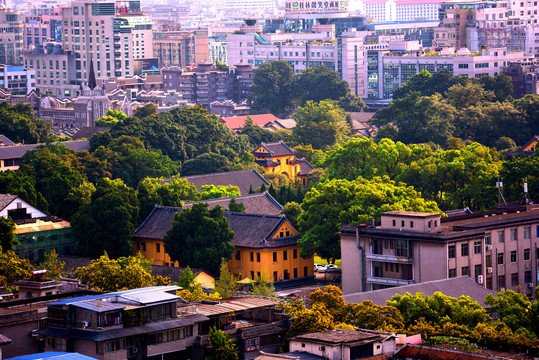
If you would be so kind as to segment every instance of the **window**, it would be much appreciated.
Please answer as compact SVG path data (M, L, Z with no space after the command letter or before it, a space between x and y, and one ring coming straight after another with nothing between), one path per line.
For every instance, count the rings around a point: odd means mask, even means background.
M449 269L449 274L448 272L449 278L455 278L456 276L456 269Z
M142 247L142 251L146 252L146 246L145 242L143 242L141 243Z
M470 276L470 267L468 266L466 266L461 268L461 275L464 276Z
M510 259L511 263L516 263L517 259L517 251L511 251L510 255Z
M498 231L497 234L498 243L504 243L504 231Z
M459 69L466 69L468 68L468 64L460 64L458 65Z
M241 253L240 251L236 251L235 259L238 261L242 260L241 259Z
M298 269L296 268L293 269L294 278L298 278Z
M405 221L403 221L405 220L401 221L401 227L405 227Z
M278 281L278 273L279 272L275 271L273 273L273 279L274 281Z
M491 243L491 239L490 234L486 234L485 237L485 244L490 245Z
M524 276L524 282L527 283L531 283L532 281L531 271L525 271Z
M156 252L159 253L160 253L161 248L161 244L159 243L157 243L156 246Z
M478 275L482 275L482 265L480 264L476 265L474 267L475 276L477 277Z
M283 252L283 260L287 260L287 252L285 249Z
M449 246L448 247L448 258L455 258L456 256L456 247L455 245L451 245Z
M307 277L308 275L308 268L306 265L304 268L304 277Z
M298 253L297 254L297 249L293 249L293 258L296 259L297 259Z
M510 232L510 236L512 241L514 241L518 240L517 233L517 229L511 229Z
M499 265L503 265L504 263L504 254L502 253L498 253L497 256L497 264Z
M277 262L277 252L273 252L273 262Z
M254 262L254 252L250 252L250 261L253 262Z
M528 248L529 249L524 249L524 259L525 261L530 260L530 249Z
M396 220L392 220L392 224L395 228L396 224Z
M505 288L505 275L499 275L498 278L498 289Z
M463 256L464 257L469 255L469 246L466 242L465 244L461 244L461 256Z
M414 222L412 221L410 221L410 228L413 228L414 226Z
M481 254L482 246L481 241L475 241L474 244L474 254Z
M519 284L519 278L518 273L512 273L511 276L511 285L514 286L518 286Z
M247 339L246 342L246 351L251 351L258 350L260 347L260 338L256 338L252 339Z
M523 237L524 239L528 239L530 238L531 228L529 227L524 227L523 232Z

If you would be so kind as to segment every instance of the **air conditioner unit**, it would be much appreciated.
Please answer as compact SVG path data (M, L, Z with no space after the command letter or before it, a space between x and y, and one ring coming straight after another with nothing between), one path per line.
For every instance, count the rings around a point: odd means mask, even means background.
M484 278L483 280L483 275L478 275L477 278L477 283L479 284L483 284Z
M532 283L528 283L528 287L530 288L534 288L534 284Z
M89 322L87 321L82 321L82 328L87 328L89 326Z
M492 251L492 245L486 245L486 250L488 251Z
M492 267L487 267L486 269L487 273L492 273L493 271Z

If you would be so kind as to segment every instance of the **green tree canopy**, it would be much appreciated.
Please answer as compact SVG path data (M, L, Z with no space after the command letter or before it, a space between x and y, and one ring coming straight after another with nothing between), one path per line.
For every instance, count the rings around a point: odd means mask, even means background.
M53 136L52 131L52 127L50 123L44 120L35 118L31 105L27 104L22 104L10 105L7 101L3 101L0 105L0 133L4 135L16 143L23 143L32 144L45 142Z
M79 267L75 272L75 276L80 279L81 283L86 284L92 289L105 292L110 292L128 289L140 288L157 285L166 285L170 284L170 279L161 277L152 277L151 272L151 261L144 258L140 253L136 256L120 257L116 259L111 259L105 251L105 254L94 260L86 267Z
M15 249L20 244L14 233L15 228L15 224L13 222L10 218L0 217L0 245L2 249L6 251Z
M58 261L58 254L54 248L49 252L45 253L44 261L39 264L41 268L47 271L47 275L49 279L59 280L64 275L65 261Z
M269 112L277 115L286 111L292 104L292 94L294 79L293 70L287 61L279 60L277 61L267 62L262 64L255 69L251 88L249 94L248 101L254 111L261 113Z
M297 123L296 127L293 130L293 136L298 144L310 144L315 149L324 149L329 146L332 146L345 140L350 132L350 127L346 120L346 116L345 112L331 101L321 101L317 104L309 100L303 107L299 107L298 111L292 116Z
M0 249L0 283L3 278L7 284L11 284L16 281L29 278L34 268L27 259L22 259L16 254L11 250L4 251L1 247Z
M209 360L235 360L239 359L237 346L227 333L212 326L210 329L209 339L211 347L208 349Z
M185 209L180 212L176 213L172 226L163 240L166 252L170 255L172 261L178 261L182 267L188 265L198 268L200 268L211 274L215 274L219 273L219 264L221 259L230 259L235 248L230 244L235 234L230 229L228 222L224 216L221 207L217 206L209 210L207 203L196 203L189 209Z
M138 220L139 208L138 200L133 189L129 188L120 179L112 180L104 178L97 183L96 189L91 196L91 202L82 206L72 219L73 234L76 240L80 253L85 256L98 257L104 250L113 258L127 256L132 253L132 246L131 239Z
M294 93L299 105L304 106L309 100L316 103L325 100L333 100L337 101L342 98L345 104L350 105L354 100L352 101L348 83L342 79L337 72L323 65L318 66L310 67L301 73L295 76L294 85Z
M228 186L222 185L214 186L216 185L202 185L201 188L199 198L201 200L205 200L218 198L227 197L241 196L240 190L237 186L229 185Z
M227 172L229 169L231 164L229 160L224 156L219 154L213 153L204 153L192 159L188 160L182 165L181 172L183 176L189 176L203 174L222 172Z
M163 178L144 178L139 184L137 190L137 196L140 206L140 220L144 220L154 207L155 204L165 206L182 207L182 201L193 201L198 199L199 194L195 186L185 179L181 179L176 175L166 180Z
M352 181L335 179L320 182L307 193L302 204L303 213L299 217L298 221L302 237L298 242L301 247L301 255L306 257L315 253L324 258L332 260L340 257L339 233L341 225L370 221L379 218L380 213L393 210L401 210L437 213L441 212L435 202L424 200L413 188L401 183L396 183L385 176L383 177L374 177L370 180L360 177Z
M99 118L94 121L94 125L100 127L109 127L113 125L115 125L127 118L126 114L119 110L117 110L109 109L106 114L106 115L100 118Z
M234 296L236 291L238 287L237 281L238 277L233 275L228 267L228 261L224 258L222 258L220 263L219 272L219 277L215 283L215 289L218 294L223 298L230 298Z

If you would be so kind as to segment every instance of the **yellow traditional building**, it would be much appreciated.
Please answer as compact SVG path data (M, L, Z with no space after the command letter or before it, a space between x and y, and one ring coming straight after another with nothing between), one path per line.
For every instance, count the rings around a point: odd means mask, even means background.
M297 242L300 237L299 233L286 218L284 215L270 215L224 212L231 229L235 234L232 244L235 249L233 256L229 263L229 268L233 274L243 277L249 276L254 278L265 270L275 281L284 281L298 279L294 281L310 280L314 275L314 261L312 256L304 260L300 255L300 249ZM171 228L175 213L183 209L175 207L167 207L156 205L148 217L136 230L133 238L134 254L140 252L145 258L153 260L153 265L170 266L180 266L177 262L173 264L169 255L165 253L163 239L167 232Z
M537 148L537 144L539 140L539 135L535 135L532 139L525 144L525 145L518 149L507 153L507 156L512 157L517 155L522 154L526 156L532 156L535 152Z
M310 163L303 158L296 158L296 156L299 152L290 148L281 141L274 143L262 143L259 147L252 151L256 163L263 167L266 173L273 173L285 175L290 180L294 180L299 179L305 187L307 184L307 176L314 168Z

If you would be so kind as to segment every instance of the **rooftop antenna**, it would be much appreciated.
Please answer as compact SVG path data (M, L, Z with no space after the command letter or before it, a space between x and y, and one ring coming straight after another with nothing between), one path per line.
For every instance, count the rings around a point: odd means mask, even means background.
M526 205L533 205L533 202L530 197L528 193L528 188L527 177L526 180L524 184L524 198Z
M498 176L498 180L496 183L496 187L498 190L498 204L501 205L503 200L503 204L506 205L507 205L506 201L503 195L503 182L499 180L501 179ZM526 188L526 185L525 186Z

